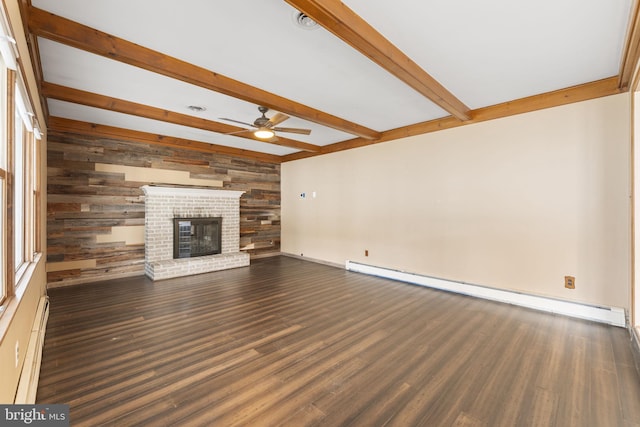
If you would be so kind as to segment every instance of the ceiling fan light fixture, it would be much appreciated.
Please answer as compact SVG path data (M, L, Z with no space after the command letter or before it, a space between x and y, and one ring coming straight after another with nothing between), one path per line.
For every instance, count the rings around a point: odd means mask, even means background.
M260 128L255 131L254 132L254 136L261 139L269 139L275 136L275 132L270 129L266 128Z

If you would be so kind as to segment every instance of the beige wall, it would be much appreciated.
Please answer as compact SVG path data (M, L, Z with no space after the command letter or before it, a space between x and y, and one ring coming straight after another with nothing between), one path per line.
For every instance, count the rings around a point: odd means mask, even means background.
M29 340L39 300L45 293L46 276L45 269L45 256L41 256L38 263L33 263L25 275L16 292L16 296L8 302L4 312L0 316L0 403L13 403ZM36 85L33 71L29 60L27 47L19 13L18 0L3 0L9 15L15 38L17 41L22 63L31 97L34 102L39 102L39 98L35 92ZM41 230L45 230L46 222L46 197L44 190L46 186L46 147L43 139L41 146L42 165L41 174L42 179L41 184L43 191L40 209L42 213L41 218ZM41 126L45 123L40 105L34 105L36 115ZM47 246L44 232L39 238L43 249ZM16 342L19 348L19 360L16 367L15 354Z
M454 280L571 300L630 308L629 94L613 96L409 138L353 150L282 164L282 251L339 264L349 260ZM564 275L576 276L576 290L564 289Z

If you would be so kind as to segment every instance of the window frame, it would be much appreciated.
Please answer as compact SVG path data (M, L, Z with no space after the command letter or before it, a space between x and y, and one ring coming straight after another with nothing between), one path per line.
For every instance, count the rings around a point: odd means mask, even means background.
M3 211L3 230L4 239L2 239L3 259L2 257L4 279L3 288L4 300L3 305L15 295L15 288L16 278L14 266L14 240L13 217L14 212L13 203L14 198L13 193L13 162L14 156L13 149L14 145L13 142L15 119L14 121L15 105L15 91L16 71L6 68L6 74L4 99L6 99L5 109L2 113L6 132L3 136L5 144L5 158L6 176L4 182L4 199L0 201L0 207Z
M8 228L6 202L7 198L9 174L8 155L8 132L4 132L0 134L0 227L2 227L4 238L0 238L0 307L10 295L8 282L12 272L8 267L7 256L7 245L8 239L6 236ZM7 124L9 116L9 81L9 70L5 63L4 58L0 54L0 129L7 129Z
M2 87L0 91L0 127L3 131L0 135L0 225L3 231L0 241L0 317L5 314L7 306L14 297L19 297L25 284L31 279L31 271L40 258L42 248L41 233L42 228L41 185L42 174L41 167L42 156L39 129L33 113L31 101L25 88L20 70L13 70L0 60L0 83ZM22 208L15 207L16 173L21 173L22 180L21 197ZM22 144L22 157L17 165L15 156L17 144ZM21 230L16 230L16 215L20 215ZM16 253L16 239L21 239L19 247L22 253ZM16 126L22 126L21 130L17 131ZM16 266L18 259L23 260Z

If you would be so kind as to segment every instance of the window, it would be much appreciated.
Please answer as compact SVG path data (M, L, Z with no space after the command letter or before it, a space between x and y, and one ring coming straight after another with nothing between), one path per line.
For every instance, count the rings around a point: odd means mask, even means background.
M32 152L30 157L31 161L31 192L32 190L31 201L32 205L30 218L32 222L29 227L32 233L30 240L33 244L31 251L33 253L41 252L41 241L38 237L42 234L41 225L41 214L39 209L41 197L40 178L41 170L40 147L41 134L37 126L32 134Z
M27 102L26 91L18 80L15 87L15 100L14 129L12 141L13 145L13 213L14 255L15 283L17 284L29 262L33 260L35 236L34 228L35 224L34 214L35 210L34 198L35 194L33 184L37 179L36 162L33 157L35 151L35 145L34 128L32 123L33 115Z
M5 206L6 208L7 180L7 156L8 148L6 131L0 132L0 226L3 230L7 230ZM0 129L6 130L7 109L8 100L7 95L7 69L4 61L2 55L0 55ZM4 239L0 239L0 305L7 296L7 275L5 267L7 262Z
M13 295L19 295L15 287L27 282L31 274L26 274L36 257L36 252L41 249L37 243L39 217L38 201L40 198L40 164L38 139L40 135L30 99L24 83L23 75L16 60L17 54L15 43L8 30L3 8L0 8L0 225L3 231L0 236L0 316Z
M25 155L23 123L16 105L13 144L13 152L14 156L13 161L13 190L14 200L13 207L14 253L14 268L17 273L25 261L25 250L24 246L25 240L25 226L24 228L25 202L24 192L25 184Z

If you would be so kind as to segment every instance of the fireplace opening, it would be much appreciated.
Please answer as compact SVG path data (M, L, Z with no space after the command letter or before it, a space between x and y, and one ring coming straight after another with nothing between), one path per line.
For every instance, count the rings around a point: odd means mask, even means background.
M200 218L174 218L174 238L173 242L174 250L174 258L189 258L217 254L221 253L221 234L222 217L202 217Z

